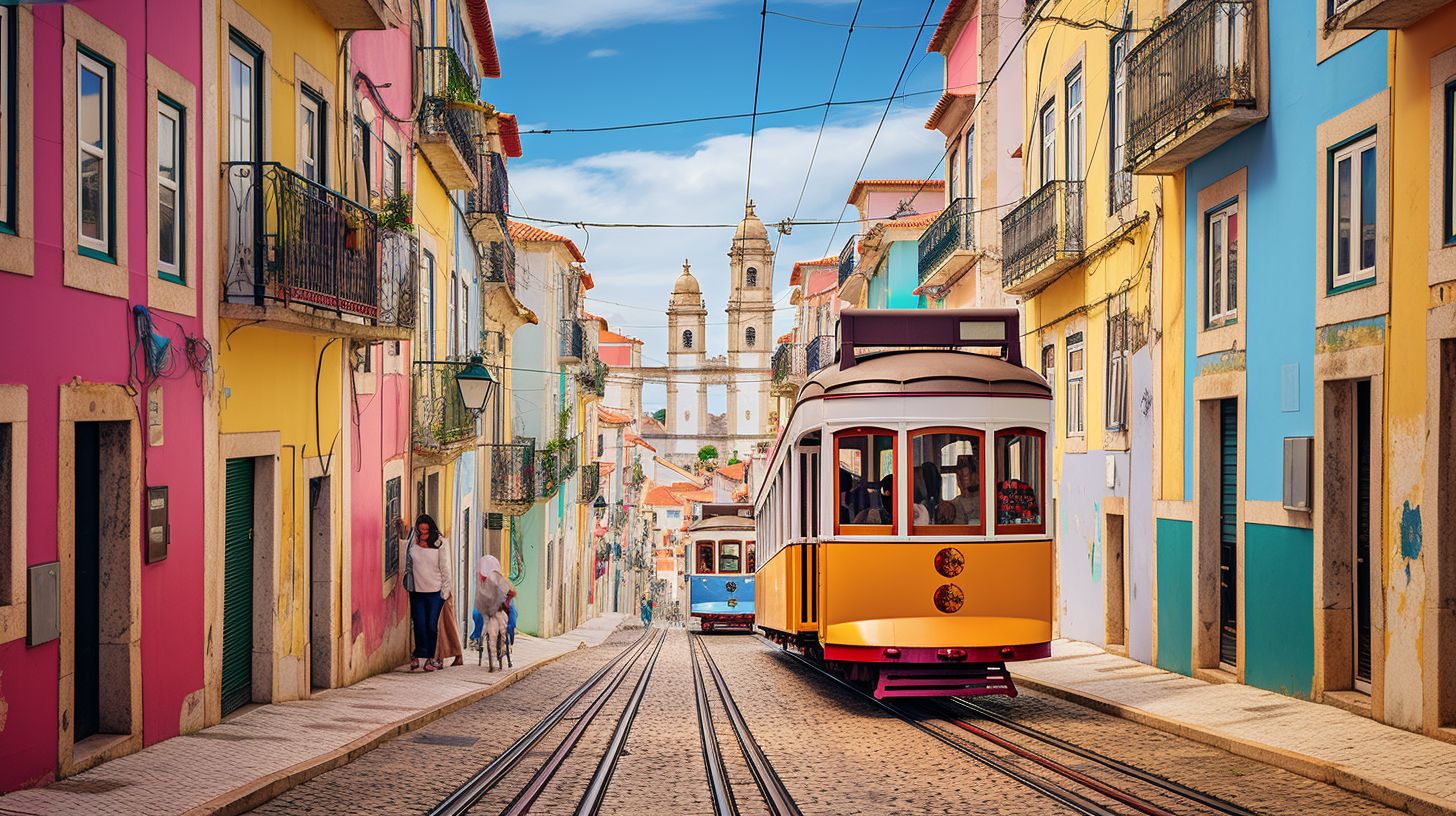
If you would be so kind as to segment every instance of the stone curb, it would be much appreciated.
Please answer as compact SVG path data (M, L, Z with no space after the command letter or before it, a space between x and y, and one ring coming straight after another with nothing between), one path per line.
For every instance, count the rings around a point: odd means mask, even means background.
M285 792L327 772L343 766L394 737L409 733L501 691L541 668L587 647L583 642L575 647L542 659L510 674L494 684L463 694L380 727L333 750L251 781L184 812L185 816L233 816L250 811Z
M1221 731L1177 720L1054 683L1027 677L1013 671L1014 682L1019 686L1066 700L1088 708L1211 746L1359 794L1391 807L1419 816L1456 816L1456 801L1440 798L1395 782L1366 776L1348 766L1231 735Z

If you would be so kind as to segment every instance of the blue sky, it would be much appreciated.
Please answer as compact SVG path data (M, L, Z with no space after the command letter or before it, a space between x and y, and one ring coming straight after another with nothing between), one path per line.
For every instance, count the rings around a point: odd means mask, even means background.
M484 97L499 108L516 114L524 129L598 126L749 111L752 106L761 3L751 0L496 0L490 4L502 62L502 78L486 82ZM741 217L750 121L740 120L594 134L522 135L525 156L511 162L512 213L566 220L735 223ZM551 226L583 245L597 286L587 306L621 331L644 339L649 360L663 359L666 295L685 258L690 259L708 302L709 354L722 351L725 295L729 230L614 230ZM923 32L916 31L927 6L919 0L866 0L858 23L909 28L856 28L835 99L889 96L917 33L919 37L901 92L924 92L893 104L863 177L939 177L943 139L922 125L942 85L943 60L924 51L946 0L937 0ZM769 14L765 38L759 110L816 103L827 99L847 30ZM753 197L766 224L792 215L819 127L822 110L760 118L754 153ZM874 104L832 110L799 215L800 219L838 217L884 107ZM830 227L800 226L781 241L773 281L779 304L787 307L787 281L794 261L836 253L853 227L843 225L830 248ZM838 0L773 0L769 11L846 24L856 5ZM780 333L792 324L787 308L776 321Z

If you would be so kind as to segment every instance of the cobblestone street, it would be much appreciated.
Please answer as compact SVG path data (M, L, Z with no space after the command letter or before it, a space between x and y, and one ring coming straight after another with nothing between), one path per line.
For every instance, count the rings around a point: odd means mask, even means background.
M631 651L565 712L565 716L467 809L480 813L508 812L567 734L620 672L620 682L530 806L531 813L575 813L654 649L661 645L628 738L610 776L600 812L632 814L713 813L697 713L689 633L681 629L656 630L645 644L639 630L620 631L600 646L575 652L490 697L394 740L265 804L258 814L428 812L514 743L603 666ZM901 720L888 711L754 637L721 635L702 637L757 743L801 812L809 814L969 813L1006 814L1067 812L1066 806ZM1063 764L1159 813L1375 814L1396 812L1338 788L1044 695L1025 692L1015 699L981 698L974 705L1012 725L937 702L903 708L949 739L1079 798L1092 813L1135 813L1137 809L955 727L941 717L960 717L1017 747ZM703 666L714 729L734 801L742 814L771 812L751 772L724 706ZM1014 726L1030 728L1207 794L1225 807L1205 806L1107 769L1104 765L1030 739Z

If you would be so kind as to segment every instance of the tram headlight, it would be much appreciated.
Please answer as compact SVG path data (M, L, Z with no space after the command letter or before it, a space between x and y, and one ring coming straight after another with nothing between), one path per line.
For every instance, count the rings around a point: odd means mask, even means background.
M957 585L948 583L940 586L934 593L934 604L939 611L949 614L956 612L964 605L964 593Z
M963 571L965 564L964 555L960 550L954 547L947 547L940 550L936 555L934 561L936 571L941 575L947 578L953 578L957 576Z

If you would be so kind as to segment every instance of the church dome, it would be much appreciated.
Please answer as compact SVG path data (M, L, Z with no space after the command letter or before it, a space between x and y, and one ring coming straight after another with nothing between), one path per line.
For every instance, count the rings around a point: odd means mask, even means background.
M744 217L737 228L734 237L735 241L743 239L768 239L768 233L762 221L757 217L752 200L747 203Z
M673 295L682 294L696 295L701 293L700 285L692 274L688 262L685 260L682 271L675 283L673 290Z

